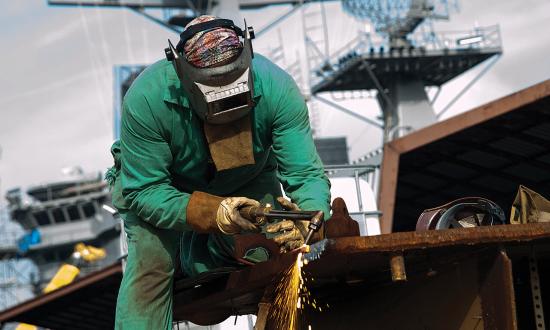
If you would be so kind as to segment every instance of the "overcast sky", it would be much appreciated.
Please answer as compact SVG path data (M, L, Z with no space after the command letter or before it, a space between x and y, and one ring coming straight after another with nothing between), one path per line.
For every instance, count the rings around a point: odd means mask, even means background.
M86 171L104 171L111 163L109 147L112 142L113 66L124 64L147 64L162 58L167 37L177 41L176 34L128 10L67 7L48 7L45 0L28 0L24 1L1 1L0 6L0 42L2 46L0 56L0 146L2 150L0 161L1 191L17 186L26 186L62 178L61 168L79 164ZM438 30L465 30L477 25L482 26L500 24L504 50L504 54L492 69L446 113L446 117L462 112L489 101L550 78L550 38L550 0L512 1L493 0L489 1L461 1L460 12L452 14L451 21L436 24ZM379 130L330 108L319 106L319 130L322 136L347 136L351 159L356 159L381 143ZM303 54L301 15L299 11L282 24L255 40L255 50L264 54L279 44L279 35L283 38L287 64ZM330 49L335 50L354 37L361 24L342 13L339 3L327 3ZM440 109L483 67L479 67L445 85L435 108ZM243 16L258 30L279 14L289 9L285 6L260 10L242 12ZM374 119L379 113L378 106L371 100L342 102L346 106Z

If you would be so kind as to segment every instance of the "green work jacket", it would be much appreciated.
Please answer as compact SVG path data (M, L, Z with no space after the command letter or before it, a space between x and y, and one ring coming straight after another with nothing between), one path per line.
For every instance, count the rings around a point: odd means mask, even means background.
M263 194L263 190L273 190L273 183L261 184L254 180L263 176L278 178L287 196L303 210L321 210L329 216L330 185L313 142L305 101L294 81L286 72L261 55L255 54L253 61L255 107L251 112L252 133L255 164L217 172L213 175L208 169L209 149L204 135L201 121L192 109L173 67L167 60L158 61L142 72L129 89L123 101L120 144L121 156L121 169L118 181L120 194L114 201L124 220L140 219L160 228L188 232L193 231L186 222L186 210L192 191L201 191L221 196L233 196L242 190L245 197L257 198Z

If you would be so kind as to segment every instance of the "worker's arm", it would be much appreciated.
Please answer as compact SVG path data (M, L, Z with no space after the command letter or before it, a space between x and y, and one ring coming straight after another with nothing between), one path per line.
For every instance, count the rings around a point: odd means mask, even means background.
M122 156L121 173L122 194L130 210L136 213L140 218L157 227L167 229L173 229L182 231L189 230L206 233L213 232L231 235L244 231L257 231L258 227L242 217L238 211L239 207L260 205L257 201L242 197L220 197L197 191L190 194L179 191L171 183L171 175L169 169L172 164L172 154L166 136L170 133L163 131L162 126L156 119L145 97L135 92L125 99L121 123L121 152Z
M166 139L163 135L160 124L156 120L148 103L145 96L134 93L125 98L121 120L121 152L122 156L121 175L122 194L130 210L137 214L140 218L159 228L181 230L191 230L186 221L186 209L191 195L180 191L171 185L171 177L169 168L172 163L172 154Z
M274 115L272 132L273 150L278 162L279 178L287 196L303 210L320 210L324 212L326 219L330 216L329 208L330 200L330 183L324 172L324 168L315 148L310 127L307 107L304 99L292 78L286 74L282 75L274 85L281 92L274 95L278 95L278 99L272 101L276 109Z

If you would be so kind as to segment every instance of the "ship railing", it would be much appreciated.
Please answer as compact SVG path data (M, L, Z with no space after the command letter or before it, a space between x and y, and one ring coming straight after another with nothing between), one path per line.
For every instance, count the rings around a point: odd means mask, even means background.
M411 45L408 49L400 48L401 49L389 48L387 39L373 39L371 33L365 33L359 34L343 46L331 54L328 60L318 65L311 70L311 86L315 86L325 79L329 78L343 69L359 60L362 60L367 54L371 57L376 56L383 57L396 51L402 54L410 54L423 55L427 52L446 52L451 50L462 51L467 51L488 49L500 52L502 45L500 29L498 25L483 27L478 27L469 30L437 32L416 32L409 35L408 40Z

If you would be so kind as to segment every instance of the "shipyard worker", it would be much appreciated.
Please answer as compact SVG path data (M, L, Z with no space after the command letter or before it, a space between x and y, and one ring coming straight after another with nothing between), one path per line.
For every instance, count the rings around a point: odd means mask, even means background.
M244 265L233 253L236 237L246 238L248 233L259 232L259 227L239 214L241 207L269 203L281 209L276 199L282 195L281 185L289 199L303 210L322 210L328 216L330 199L329 184L313 142L306 104L295 83L290 76L263 56L252 53L253 31L246 27L242 30L231 21L202 15L188 24L175 47L170 43L166 51L166 58L155 63L142 72L125 95L121 120L121 137L112 147L116 170L109 172L114 180L113 201L123 219L128 245L127 263L117 301L116 329L171 329L173 274L179 263L185 276L192 277L209 270L221 267ZM292 223L290 227L272 229L271 242L276 242L282 250L290 250L303 244L304 232ZM250 263L266 260L269 256L261 248L246 255Z

